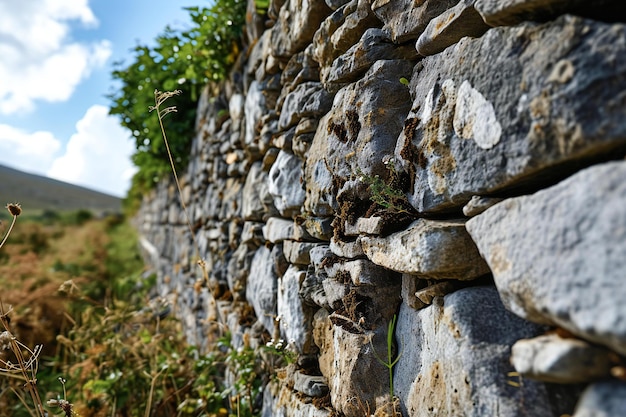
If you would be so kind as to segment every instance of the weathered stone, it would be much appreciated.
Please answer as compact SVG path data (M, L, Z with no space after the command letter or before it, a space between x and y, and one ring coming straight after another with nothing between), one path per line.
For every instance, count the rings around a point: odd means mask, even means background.
M302 395L299 391L295 391L285 385L270 382L263 391L263 404L262 417L331 417L331 410L327 409L321 409L308 401Z
M248 302L253 308L259 322L261 322L267 331L272 334L274 330L274 319L277 315L276 311L277 299L278 277L274 269L274 264L272 260L270 250L262 245L255 253L252 260L250 268L254 273L249 275L246 290L246 298Z
M442 297L456 290L458 286L452 281L444 281L442 282L438 282L420 289L415 292L415 297L420 301L426 305L432 304L435 297Z
M308 265L310 262L310 251L315 247L320 245L319 243L301 242L294 241L290 240L284 240L284 249L285 255L288 261L293 264L302 265Z
M241 243L249 245L255 247L261 246L265 240L263 236L263 228L264 224L259 222L255 222L245 221L241 235Z
M336 255L343 258L353 258L364 257L364 253L361 245L360 238L357 237L357 239L353 241L345 241L341 240L331 239L330 246L330 250Z
M306 217L304 221L303 226L309 235L316 239L324 241L329 241L333 233L332 222L332 218L326 218Z
M401 294L403 303L413 309L418 310L427 306L427 304L418 299L415 295L419 289L424 288L427 282L415 276L408 274L402 274L402 285Z
M384 22L383 28L391 33L394 43L404 43L408 41L417 39L431 20L456 4L460 0L398 0L394 1L386 0L374 0L372 3L372 9L379 19Z
M266 207L271 204L273 207L273 201L263 201L260 195L269 196L268 179L268 173L263 171L262 164L259 160L250 167L243 189L242 196L242 206L241 210L243 219L253 221L261 221L267 216L271 214L266 211Z
M423 56L427 56L436 54L444 50L466 36L475 37L480 37L487 31L489 27L483 20L481 16L474 7L475 0L461 0L457 5L449 9L431 21L416 42L416 50Z
M271 30L271 43L270 41L271 54L275 57L288 59L294 54L304 49L311 41L315 32L323 20L331 11L323 1L291 0L287 0L280 10L277 22Z
M488 197L477 196L473 196L468 203L464 206L462 210L464 215L468 217L472 217L480 214L492 206L502 201L502 198Z
M358 259L342 262L336 262L324 267L328 277L343 282L352 282L355 286L363 285L382 286L398 284L398 276L392 272L378 266L365 259Z
M343 51L337 51L330 40L333 34L343 23L345 19L345 7L341 7L323 21L314 35L312 45L313 58L319 63L321 67L328 67L336 57L340 55Z
M372 378L372 375L387 375L387 370L375 356L374 349L379 356L386 355L386 326L381 326L375 331L360 333L355 330L348 330L338 325L333 324L328 314L322 310L315 314L315 342L319 347L321 354L319 363L321 372L327 378L332 404L336 410L343 413L347 417L363 417L363 408L369 405L372 410L384 399L384 394L389 391L386 378ZM353 399L358 398L361 404Z
M372 13L371 6L372 0L353 0L347 6L344 12L345 16L343 23L332 35L330 39L337 51L346 51L359 40L368 28L378 27L382 25L379 19Z
M622 381L605 381L592 384L585 390L577 406L573 417L614 417L626 415L626 382Z
M247 147L258 149L258 139L259 133L258 128L260 119L267 111L265 95L264 95L260 85L257 81L253 81L248 90L245 101L245 135L244 142Z
M325 1L329 8L333 9L331 10L336 10L342 6L350 2L350 0L325 0Z
M336 204L333 193L333 177L346 179L353 175L360 169L366 174L388 176L388 171L381 159L386 155L392 154L397 136L402 128L402 123L410 105L408 90L398 80L412 70L411 64L406 61L378 61L367 73L363 79L337 92L333 108L330 113L323 117L318 128L305 165L305 182L307 187L305 205L306 211L316 216L327 217L333 214L333 208Z
M474 287L460 290L448 295L426 308L416 311L402 304L396 326L396 338L401 346L407 346L394 369L394 389L400 399L404 415L410 417L456 415L481 417L485 416L516 417L521 415L544 416L557 416L571 411L573 400L566 397L552 403L549 389L542 383L526 379L518 388L508 385L507 380L517 381L506 375L513 370L508 361L511 346L518 338L535 336L541 329L537 326L522 320L505 310L494 287Z
M409 60L418 58L415 49L410 45L398 46L394 45L389 36L383 29L371 28L365 32L360 40L343 54L335 59L328 70L322 72L322 81L326 89L333 92L344 86L361 78L370 67L376 62L380 60L395 60L404 59ZM400 83L400 76L396 81ZM409 75L408 73L403 75L405 77Z
M304 281L306 272L295 266L290 266L285 273L279 280L277 303L277 307L281 337L288 343L295 348L298 353L307 354L316 353L316 348L313 342L312 323L314 311L311 306L305 304L303 299L299 295L301 283Z
M344 234L347 236L357 236L361 234L374 235L378 235L382 233L384 225L384 218L375 216L374 217L362 218L362 217L357 219L356 223L352 224L346 221L345 224Z
M522 376L544 381L564 384L569 383L582 383L609 377L610 371L609 351L604 348L593 346L582 340L571 338L562 338L555 334L541 336L531 339L523 339L516 342L512 348L511 363Z
M317 82L306 82L297 86L293 92L289 93L286 97L280 114L279 127L282 131L297 125L303 118L318 118L325 114L330 110L332 103L332 96Z
M287 217L291 217L299 214L304 201L305 193L300 182L302 175L302 163L295 155L281 150L269 173L268 186L268 190L274 199L274 204L282 216Z
M415 99L396 149L397 164L409 173L413 186L408 200L419 212L440 212L464 205L472 195L487 195L507 188L536 186L548 171L553 178L565 175L581 165L600 157L607 157L617 150L626 146L626 125L621 110L626 102L626 37L624 25L610 25L566 16L548 24L491 29L480 39L464 38L454 46L437 55L425 58L416 69L411 84L411 92Z
M265 239L273 243L278 243L287 240L294 240L299 241L308 238L308 234L301 225L298 224L291 220L275 217L270 217L263 228L263 235Z
M505 200L467 222L467 228L490 267L504 303L515 314L535 322L558 325L583 338L609 347L622 354L626 354L626 289L623 281L626 271L626 179L626 162L613 162L587 168L557 185L532 195Z
M297 371L293 375L294 385L293 383L294 390L302 393L310 397L321 397L325 395L328 391L328 386L325 377L319 376L307 375L301 372Z
M271 252L270 256L274 265L274 270L278 277L282 277L290 266L290 264L286 258L283 249L283 243L274 244L271 248Z
M619 16L623 17L623 3L618 0L598 0L591 2L583 0L476 0L476 8L483 18L485 22L492 26L515 25L524 21L545 21L567 13L598 18L615 18Z
M422 278L471 280L489 272L489 268L483 261L474 243L465 230L464 222L459 220L451 221L439 221L423 219L418 219L409 226L406 230L392 234L385 238L366 236L361 237L361 245L366 256L374 263L395 271L415 275Z

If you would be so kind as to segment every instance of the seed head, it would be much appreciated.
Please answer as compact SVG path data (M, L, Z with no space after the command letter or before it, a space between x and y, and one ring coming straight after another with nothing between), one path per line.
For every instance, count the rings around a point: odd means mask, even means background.
M18 203L8 203L6 207L12 216L18 216L22 213L22 209L20 204Z

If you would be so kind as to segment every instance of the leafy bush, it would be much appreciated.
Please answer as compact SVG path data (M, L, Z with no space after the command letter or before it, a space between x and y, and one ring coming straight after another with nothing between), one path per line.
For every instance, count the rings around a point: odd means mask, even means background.
M215 0L210 8L187 7L193 24L187 31L177 31L168 27L156 40L156 46L137 45L134 49L134 61L128 66L118 63L112 74L114 79L121 83L120 89L108 96L112 103L110 112L121 117L121 124L129 129L134 137L137 150L132 159L139 169L133 180L129 200L140 198L141 194L170 170L164 142L160 134L159 120L148 112L149 106L154 105L154 89L169 91L179 89L184 93L176 98L177 117L169 119L167 129L171 133L170 146L178 168L187 165L190 146L194 133L195 114L200 91L207 83L223 80L236 59L241 49L241 37L245 21L246 0Z

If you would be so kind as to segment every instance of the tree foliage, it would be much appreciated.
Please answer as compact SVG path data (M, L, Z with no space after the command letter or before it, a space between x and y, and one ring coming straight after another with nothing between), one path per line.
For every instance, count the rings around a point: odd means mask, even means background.
M192 23L189 29L181 31L167 27L157 39L154 46L138 45L133 49L133 61L128 65L116 63L112 76L121 86L108 97L112 101L110 113L120 116L122 125L129 129L135 141L136 149L133 160L138 169L129 192L129 199L133 200L166 174L170 169L164 143L156 116L148 112L148 107L154 104L154 89L165 91L180 89L183 93L172 103L177 109L177 116L168 118L167 127L171 150L178 168L186 166L191 143L194 133L195 114L200 91L207 83L224 79L241 49L242 32L245 22L246 0L215 0L209 8L188 7Z

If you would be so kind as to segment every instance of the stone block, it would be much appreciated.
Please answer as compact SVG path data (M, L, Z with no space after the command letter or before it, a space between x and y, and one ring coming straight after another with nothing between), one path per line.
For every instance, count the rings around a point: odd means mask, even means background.
M468 221L467 228L490 267L504 304L517 315L539 323L558 325L583 338L609 347L622 354L626 354L626 290L623 280L626 275L626 177L626 162L612 162L588 168L554 186L531 195L505 200Z
M361 245L366 256L374 263L395 271L431 279L448 279L469 280L474 279L489 272L489 269L482 259L475 244L465 229L464 222L460 220L441 221L418 219L405 230L390 235L384 238L367 236L361 237Z

